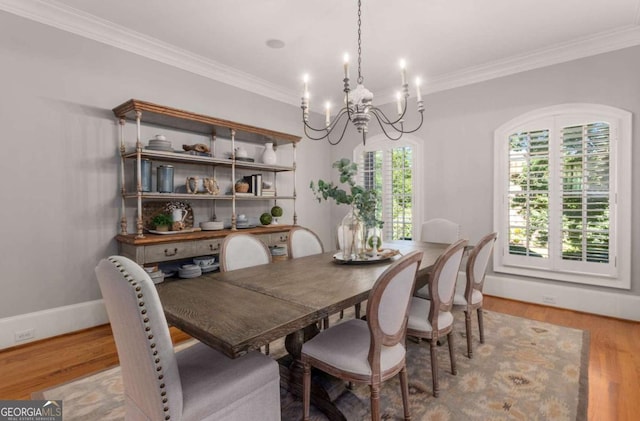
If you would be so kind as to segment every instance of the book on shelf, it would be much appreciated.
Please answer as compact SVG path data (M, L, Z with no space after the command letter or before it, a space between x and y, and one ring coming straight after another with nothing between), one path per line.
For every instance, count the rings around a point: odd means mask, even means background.
M243 177L244 181L249 184L249 193L255 196L262 196L262 174L251 174L253 175Z
M268 188L270 189L263 188L261 192L261 196L266 196L270 197L272 196L276 196L276 192L274 188Z

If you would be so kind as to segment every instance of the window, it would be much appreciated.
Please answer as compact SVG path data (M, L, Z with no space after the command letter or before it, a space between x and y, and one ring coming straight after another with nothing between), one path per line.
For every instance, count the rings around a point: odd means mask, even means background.
M384 221L383 232L383 238L393 240L409 240L417 237L416 222L421 220L415 186L419 178L416 172L417 142L411 140L395 141L390 141L384 136L380 138L367 139L367 146L359 145L354 152L354 160L358 165L360 183L367 189L377 189L382 199L382 204L378 217Z
M624 288L630 288L630 242L631 114L622 110L592 104L570 104L538 110L517 118L499 128L495 133L496 170L495 175L495 226L500 238L494 254L494 267L495 271L559 280Z

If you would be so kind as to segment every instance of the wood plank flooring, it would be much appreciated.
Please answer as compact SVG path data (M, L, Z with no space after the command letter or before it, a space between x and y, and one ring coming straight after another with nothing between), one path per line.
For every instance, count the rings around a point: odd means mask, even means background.
M589 420L636 420L640 411L640 323L621 320L491 297L485 297L485 309L590 331L591 335L589 374ZM97 372L118 363L117 354L110 327L105 325L0 351L0 399L29 399L32 392L40 390ZM188 339L187 335L172 328L172 337L175 343Z

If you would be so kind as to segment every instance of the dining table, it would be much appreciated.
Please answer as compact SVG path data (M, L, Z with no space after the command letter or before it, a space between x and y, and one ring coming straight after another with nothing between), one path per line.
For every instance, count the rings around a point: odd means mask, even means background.
M416 279L416 289L426 284L429 272L436 260L449 245L414 241L397 240L384 243L384 249L398 251L395 256L387 258L374 258L369 261L345 262L336 258L336 251L329 252L226 272L214 272L190 279L168 279L156 286L168 323L231 358L236 358L286 336L285 347L289 355L284 372L288 374L285 383L294 394L301 394L301 375L300 354L303 343L318 333L318 321L365 301L378 277L397 259L414 250L423 251L423 257ZM331 419L345 419L332 402L343 391L330 391L328 386L312 389L312 402Z

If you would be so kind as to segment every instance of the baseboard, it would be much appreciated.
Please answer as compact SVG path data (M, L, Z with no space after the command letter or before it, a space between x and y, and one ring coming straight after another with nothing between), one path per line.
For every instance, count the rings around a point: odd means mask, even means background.
M108 316L102 299L66 306L0 319L0 349L20 345L34 341L108 323ZM16 334L29 338L23 340L16 341Z
M640 296L623 294L616 292L609 292L584 288L577 285L562 285L543 283L517 278L489 276L485 277L484 292L488 295L566 309L629 320L640 321Z

